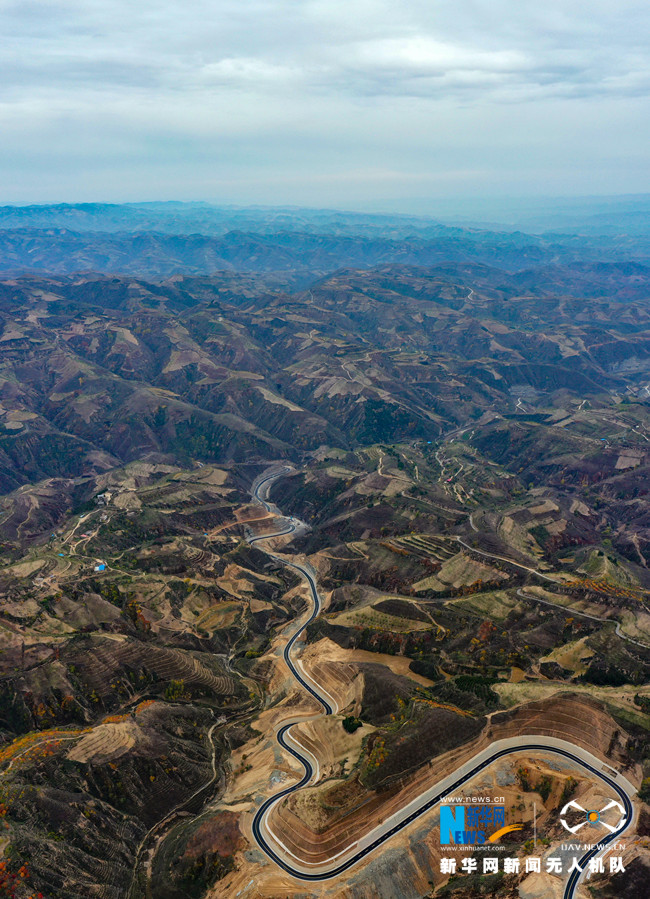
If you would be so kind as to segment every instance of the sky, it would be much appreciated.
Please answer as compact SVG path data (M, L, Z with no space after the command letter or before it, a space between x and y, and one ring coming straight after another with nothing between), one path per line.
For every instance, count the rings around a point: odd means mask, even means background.
M0 129L1 203L106 201L197 200L238 204L286 204L424 212L440 198L600 195L650 192L650 53L650 4L645 0L535 0L137 0L0 0Z

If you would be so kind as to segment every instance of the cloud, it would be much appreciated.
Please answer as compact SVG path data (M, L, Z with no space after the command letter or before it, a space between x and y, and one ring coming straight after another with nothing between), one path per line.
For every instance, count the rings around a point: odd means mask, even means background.
M507 50L487 51L465 46L446 43L427 37L420 36L399 39L390 38L377 41L365 42L358 45L357 56L360 63L372 68L422 75L446 73L451 70L513 71L526 68L526 57L519 52Z
M33 90L38 83L68 91L74 79L80 92L91 87L159 85L194 86L203 79L226 83L299 81L305 88L340 90L344 81L350 93L366 94L371 83L377 93L410 94L414 80L444 78L449 85L494 89L500 83L547 85L575 82L625 92L629 84L643 83L648 67L643 37L650 23L650 9L634 0L621 0L613 11L610 4L594 0L587 15L574 0L550 0L541 7L526 0L472 0L400 3L386 0L249 0L245 2L195 0L188 5L172 0L134 4L118 0L70 0L66 3L0 4L0 24L7 39L0 60L6 82L14 90Z
M626 159L639 160L631 168L637 181L648 151L650 71L645 41L650 25L650 7L645 0L592 0L587 11L577 0L435 0L202 0L47 0L17 3L0 1L0 28L4 37L0 54L0 126L3 132L0 159L16 189L38 192L39 184L50 184L41 161L48 153L62 191L72 191L85 171L88 184L101 167L100 189L116 194L125 178L111 178L110 169L133 173L129 183L154 184L147 173L169 171L170 196L203 184L246 183L261 183L354 184L353 172L369 171L379 187L393 179L396 191L419 171L423 191L444 180L444 172L466 172L470 184L506 184L515 169L503 147L527 153L529 181L550 176L547 161L557 159L558 143L583 162L583 183L620 185L621 141L627 140ZM608 146L611 150L607 170L601 158ZM296 189L290 201L302 200Z
M275 90L280 84L295 83L296 78L300 78L300 70L289 66L276 64L259 58L249 57L228 57L215 62L206 64L197 73L197 80L206 84L227 84L247 87L256 86L261 90L269 89Z

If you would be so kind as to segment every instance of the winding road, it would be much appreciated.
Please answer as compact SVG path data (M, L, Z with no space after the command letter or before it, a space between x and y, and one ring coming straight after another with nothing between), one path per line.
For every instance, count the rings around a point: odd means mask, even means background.
M589 860L606 851L608 846L620 837L633 821L634 812L631 797L637 790L623 776L606 774L603 762L584 749L558 738L535 735L524 735L496 742L475 756L433 787L327 862L311 865L294 856L271 831L268 819L272 808L285 797L307 786L318 772L318 762L290 732L297 720L292 718L280 727L276 735L279 745L301 764L304 773L300 780L269 797L258 809L252 823L253 836L261 850L278 866L296 879L313 882L324 881L340 876L449 796L453 796L470 781L490 765L508 755L535 752L549 753L573 762L597 778L617 796L626 812L617 829L599 840L595 848L586 852L578 861L583 870ZM292 635L284 647L283 656L293 677L321 706L325 715L336 713L335 703L316 682L303 676L292 659L292 649L307 626L320 614L321 603L314 575L308 568L267 551L268 555L280 564L293 568L303 576L309 585L313 606L310 614ZM265 498L272 483L292 471L288 466L263 477L254 487L253 496L268 511L281 517ZM277 532L248 538L251 544L294 532L297 526L292 518ZM582 871L573 871L565 884L564 899L573 899L582 875ZM266 486L264 497L259 491Z

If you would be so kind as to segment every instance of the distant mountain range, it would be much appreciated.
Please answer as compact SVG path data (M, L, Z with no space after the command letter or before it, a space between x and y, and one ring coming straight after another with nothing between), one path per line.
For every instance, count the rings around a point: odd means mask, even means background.
M219 271L308 271L322 274L350 266L364 268L386 264L429 266L450 262L486 264L513 272L532 267L606 261L650 262L650 235L637 226L607 234L527 234L517 231L445 225L428 218L409 216L386 216L318 210L213 207L207 204L157 203L116 205L95 204L13 207L0 207L0 273L47 272L55 274L94 271L162 278L177 274L203 275ZM636 210L627 214L627 221L645 221Z

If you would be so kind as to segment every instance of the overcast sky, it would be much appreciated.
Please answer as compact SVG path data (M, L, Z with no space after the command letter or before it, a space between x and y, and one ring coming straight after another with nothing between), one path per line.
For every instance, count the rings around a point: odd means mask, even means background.
M198 199L230 203L276 203L421 211L431 197L601 194L650 192L649 140L650 132L650 5L647 0L301 0L21 0L0 0L1 67L0 118L1 202Z

